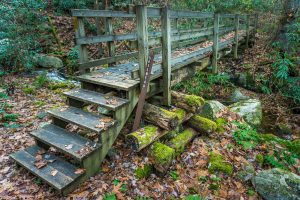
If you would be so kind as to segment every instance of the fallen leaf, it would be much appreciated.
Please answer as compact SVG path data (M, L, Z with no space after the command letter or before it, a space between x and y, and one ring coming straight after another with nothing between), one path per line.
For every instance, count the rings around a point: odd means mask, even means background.
M70 145L65 145L65 149L67 149L68 150L73 148L73 144L68 144Z
M42 155L38 154L35 156L36 161L38 161L42 160Z
M82 168L77 169L74 173L77 174L83 174L86 170Z
M37 161L33 164L39 169L40 169L46 166L48 162L45 160L39 160L41 161Z
M51 175L54 176L59 172L57 170L53 170L52 172L51 170Z
M113 119L109 117L103 117L105 118L101 118L100 121L101 122L108 123L113 121Z

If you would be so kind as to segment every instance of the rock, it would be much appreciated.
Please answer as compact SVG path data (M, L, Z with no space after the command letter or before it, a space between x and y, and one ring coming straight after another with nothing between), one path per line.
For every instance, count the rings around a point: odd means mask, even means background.
M243 117L246 122L250 125L254 127L258 127L261 123L262 119L262 108L261 103L259 100L255 99L251 99L247 100L244 100L231 105L229 107L230 110L238 114L242 117Z
M269 200L300 200L300 176L297 175L291 172L276 168L272 168L274 169L266 170L262 171L255 176L252 180L252 184L253 184L256 190L264 199Z
M230 97L229 101L232 103L234 103L238 102L242 100L247 100L251 98L247 96L242 94L241 92L237 87L237 90L236 88Z
M252 89L255 87L255 82L253 76L248 72L244 73L242 73L238 74L235 78L234 82L238 85L245 88Z
M239 179L245 182L246 182L252 179L255 174L255 170L252 164L250 163L245 163L243 166L243 170L238 172L237 175Z
M217 115L220 112L225 109L226 109L226 106L225 106L219 102L217 101L211 100L213 101L207 101L203 107L201 112L199 114L204 117L214 121L218 118Z
M53 56L49 56L44 54L40 54L34 58L35 61L38 66L45 68L57 68L55 69L63 67L63 63L61 59Z

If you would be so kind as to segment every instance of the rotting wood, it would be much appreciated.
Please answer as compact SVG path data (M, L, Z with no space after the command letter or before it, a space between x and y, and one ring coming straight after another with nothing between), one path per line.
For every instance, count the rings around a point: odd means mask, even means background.
M185 111L195 113L199 112L205 103L205 101L202 97L194 95L190 95L178 92L172 91L172 101L175 106L187 110Z

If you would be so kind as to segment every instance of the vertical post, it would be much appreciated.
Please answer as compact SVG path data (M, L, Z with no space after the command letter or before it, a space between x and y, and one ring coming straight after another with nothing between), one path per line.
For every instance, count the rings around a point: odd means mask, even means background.
M97 35L103 35L104 33L103 34L104 30L101 27L101 18L97 17L96 19L95 17L97 31ZM102 57L104 53L102 43L99 43L98 46L98 52L99 50L98 55L100 57ZM99 0L95 0L95 10L99 10L100 8Z
M178 31L178 18L175 18L175 30Z
M148 59L148 31L147 12L147 7L144 5L137 5L136 8L137 31L138 43L138 50L139 52L138 57L139 65L140 85L142 89L142 87L144 82L145 70L147 65Z
M249 44L250 34L250 16L249 13L246 17L246 48L249 48Z
M218 56L219 40L218 42L219 38L219 26L220 16L219 14L215 14L214 17L214 23L213 40L213 50L212 67L212 72L214 73L218 73L218 69L217 64Z
M257 13L253 16L255 17L254 22L254 38L257 32L258 26L258 14Z
M86 35L84 25L83 18L79 17L75 17L73 18L74 22L75 34L76 39L87 36ZM86 45L79 45L79 59L80 63L84 63L88 61L88 51ZM85 72L81 69L79 69L80 73L81 73Z
M162 25L161 29L162 31L162 59L163 79L163 104L167 106L171 106L171 94L170 90L171 84L171 35L170 11L168 7L167 6L163 8L162 9L161 21Z
M235 39L234 37L235 42L233 43L235 43L234 50L234 58L237 59L238 57L238 49L239 43L238 45L239 39L238 35L239 27L239 16L237 13L235 16Z
M113 29L112 18L108 17L110 18L105 18L105 24L106 34L110 35L113 34ZM110 57L113 57L115 54L115 46L114 41L110 41L112 42L107 42L108 48L108 52ZM105 10L106 10L110 9L111 4L110 1L106 1L105 6ZM115 64L113 63L109 64L111 65Z

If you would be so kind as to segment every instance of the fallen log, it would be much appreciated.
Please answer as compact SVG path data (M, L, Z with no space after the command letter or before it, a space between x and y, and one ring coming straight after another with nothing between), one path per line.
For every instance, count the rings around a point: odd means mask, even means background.
M143 149L152 143L156 140L167 134L169 132L166 130L161 130L157 127L152 125L149 125L139 129L138 130L126 136L126 139L127 143L131 145L134 150L139 151Z
M179 113L170 111L148 103L147 102L144 106L143 113L144 119L149 122L160 127L161 128L167 130L172 130L176 128L182 119L181 120L178 118L184 117L186 113L182 114L184 113L180 111Z
M205 103L205 101L202 97L194 95L188 95L183 93L172 91L172 102L176 107L184 109L189 112L194 113L198 113L201 109Z
M194 115L188 122L189 125L193 128L201 133L205 133L208 134L213 132L216 131L217 127L217 124L213 121L209 119L202 117L199 115Z
M175 150L172 148L166 145L159 142L156 142L152 144L150 149L149 152L149 156L151 160L154 165L155 169L159 172L164 174L167 171L171 164L173 159L175 158Z
M188 143L190 143L192 140L197 134L197 132L190 128L187 129L180 133L175 137L169 141L168 140L167 145L175 150L176 154L177 155L181 154L184 150Z

